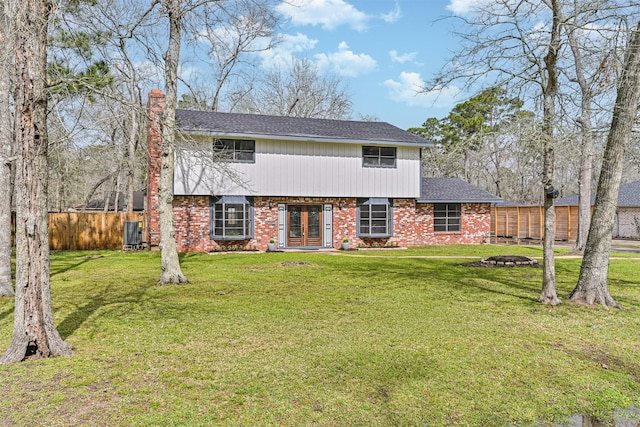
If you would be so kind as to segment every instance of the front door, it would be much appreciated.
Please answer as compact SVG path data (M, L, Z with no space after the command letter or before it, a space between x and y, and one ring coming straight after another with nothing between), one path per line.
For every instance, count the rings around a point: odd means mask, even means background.
M288 205L288 217L287 246L292 247L318 247L322 246L322 205L302 205L296 206Z

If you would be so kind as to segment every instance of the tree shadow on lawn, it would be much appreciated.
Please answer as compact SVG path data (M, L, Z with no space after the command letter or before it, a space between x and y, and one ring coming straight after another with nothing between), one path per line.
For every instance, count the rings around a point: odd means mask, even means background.
M349 265L347 269L342 268L341 273L348 278L350 274L359 275L368 279L367 284L381 283L384 287L391 283L404 284L411 287L417 284L427 284L445 289L475 289L482 292L488 292L513 298L528 302L537 302L541 289L541 281L542 269L530 267L504 267L482 268L467 267L460 264L460 260L403 259L388 259L383 262L379 260L372 263L359 263ZM495 288L488 286L492 282L496 284Z
M14 311L14 305L10 305L12 306L6 310L5 311L0 313L0 321L12 314Z
M472 280L465 281L466 284L488 292L507 295L537 303L539 295L542 289L542 277L543 271L542 267L538 268L522 267L502 267L497 271L486 271L496 269L478 269L473 277L501 284L504 288L521 290L523 294L508 293L503 290L494 289ZM570 293L577 284L580 267L580 262L556 263L556 284L558 296L562 301L568 301ZM632 296L633 292L625 289L623 293L616 293L615 287L638 289L638 282L613 278L609 278L609 289L614 299L625 308L636 306L640 305L640 300ZM521 280L527 271L536 276L537 282L524 283L532 277ZM465 278L470 279L472 275L464 275ZM508 278L502 274L509 274ZM532 297L524 296L524 293Z
M625 280L616 278L609 278L608 287L610 293L614 300L622 306L622 308L626 309L640 306L640 301L638 298L634 298L633 295L637 294L637 290L640 288L640 284L636 281ZM618 291L619 288L624 294Z
M521 300L527 302L537 302L541 289L541 285L530 283L531 280L537 280L542 273L541 269L529 267L503 267L483 268L460 266L458 264L457 268L452 268L448 276L451 277L451 282L465 288L474 288L484 293L491 293ZM490 285L495 283L495 288Z
M70 256L61 255L57 253L53 254L56 258L56 262L51 264L50 277L67 272L93 260L98 259L103 257L103 255L86 255L79 257L75 257L74 259L70 259Z
M523 290L527 289L530 291L527 296L513 292L508 292L504 290L500 289L496 289L486 286L484 286L477 282L472 280L468 280L464 282L465 286L473 287L483 292L486 292L518 299L528 302L536 302L540 292L540 288L537 292L531 288L514 285L513 282L508 283L500 282L496 280L492 280L493 282L501 284L504 287L513 287L518 288Z
M156 278L149 278L149 280L144 279L144 283L139 282L132 284L129 292L122 292L121 286L110 285L106 285L98 292L92 295L85 293L82 294L83 299L89 299L89 301L83 305L77 305L60 323L57 328L62 337L66 339L71 336L96 312L106 307L125 304L137 304L141 302L147 291L157 285ZM56 262L55 272L52 271L51 275L60 274L76 268L90 261L105 257L101 254L89 254L69 260L59 259L65 256L61 256ZM198 258L202 254L180 253L179 256L181 261L187 260L191 258ZM73 299L69 298L67 304L73 304ZM92 288L86 287L82 291L88 291ZM158 279L160 272L158 269Z
M62 337L65 339L74 334L87 320L91 315L100 309L114 304L131 303L135 303L140 301L148 289L154 285L150 284L149 285L133 286L131 292L123 294L119 292L115 292L112 286L107 286L97 294L91 297L89 302L76 308L76 310L67 315L57 328Z
M70 335L95 311L104 304L95 300L79 309L74 313L66 318L58 327L58 331L64 336ZM98 256L84 256L79 260L75 262L61 262L51 263L52 267L50 271L50 277L72 270L96 258L102 258L102 254ZM10 308L0 313L0 321L14 313L15 305L12 304ZM64 258L64 256L57 253L55 257ZM77 323L76 327L71 328L70 325Z

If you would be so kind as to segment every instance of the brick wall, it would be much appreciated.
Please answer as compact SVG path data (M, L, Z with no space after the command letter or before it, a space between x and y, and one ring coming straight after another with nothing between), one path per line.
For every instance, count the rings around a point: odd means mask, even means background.
M210 209L208 196L175 196L174 203L175 227L178 250L182 252L193 251L203 252L233 250L266 250L267 244L271 238L278 240L278 216L277 207L279 203L302 204L306 203L321 204L333 204L333 248L341 248L342 237L348 237L353 248L362 245L371 247L390 246L404 247L443 244L478 244L486 242L490 227L490 208L488 204L462 204L461 232L433 233L433 204L417 204L411 199L395 199L393 208L394 212L394 235L388 238L372 239L361 239L356 236L356 200L348 198L337 199L321 198L273 198L255 197L254 202L254 239L239 241L214 241L210 239Z
M267 244L271 238L277 239L277 202L270 208L266 199L258 197L254 199L254 238L249 240L231 241L214 241L210 239L210 214L209 196L175 196L173 204L174 210L176 237L177 248L181 252L193 251L198 252L206 252L232 250L266 250Z
M388 239L390 244L407 247L442 244L478 244L488 242L491 224L490 204L464 203L461 206L461 230L457 232L441 232L435 233L433 227L434 221L433 204L418 204L412 199L394 199L394 236Z
M333 204L333 246L339 249L343 237L347 236L351 238L355 236L355 199L301 198L292 198L276 197L270 198L254 197L254 238L249 240L235 241L214 241L210 239L210 209L208 196L174 196L174 209L177 249L182 252L195 251L205 252L227 250L266 250L267 245L272 238L277 241L278 235L278 204L282 203L299 204ZM339 202L343 203L342 211L339 207Z

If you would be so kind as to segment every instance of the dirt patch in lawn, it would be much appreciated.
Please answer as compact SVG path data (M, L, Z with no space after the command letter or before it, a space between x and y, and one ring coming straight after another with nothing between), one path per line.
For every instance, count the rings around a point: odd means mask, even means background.
M507 255L501 255L499 256L493 256L484 260L462 264L463 266L472 267L531 267L535 268L539 267L539 262L536 260L525 256Z
M302 267L311 266L311 263L305 262L288 261L286 262L282 262L280 265L284 267Z

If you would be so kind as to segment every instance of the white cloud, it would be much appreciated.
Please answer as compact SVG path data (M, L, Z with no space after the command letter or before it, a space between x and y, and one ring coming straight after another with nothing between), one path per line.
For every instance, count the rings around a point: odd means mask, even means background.
M358 31L363 31L367 28L366 23L369 18L366 14L358 10L352 5L342 0L286 0L279 4L276 8L281 14L290 19L294 25L310 25L314 26L319 25L326 30L333 30L342 25L347 25Z
M422 91L426 84L419 73L411 72L402 72L399 77L398 81L391 79L386 80L383 84L388 90L389 97L394 101L412 107L424 107L428 108L443 107L448 107L455 104L457 96L460 92L459 88L455 87L442 88L427 92Z
M385 22L390 23L394 23L398 21L402 16L402 13L398 2L396 1L394 10L391 11L385 14L382 14L381 17Z
M446 6L447 10L448 10L457 15L463 15L472 12L492 0L450 0L450 3Z
M356 54L350 50L346 42L342 41L339 45L339 51L327 54L324 53L315 55L316 62L320 70L327 70L344 77L354 77L371 72L377 67L377 62L370 56L364 53Z
M392 50L388 53L390 57L393 62L397 62L402 64L406 62L415 62L415 59L418 53L417 52L413 52L402 54L400 56L396 50Z
M296 54L311 50L314 48L318 41L319 40L311 39L302 33L298 33L294 35L285 34L280 36L280 43L273 48L265 51L259 52L258 54L262 59L262 66L266 68L279 67L287 67L291 65L292 59Z

